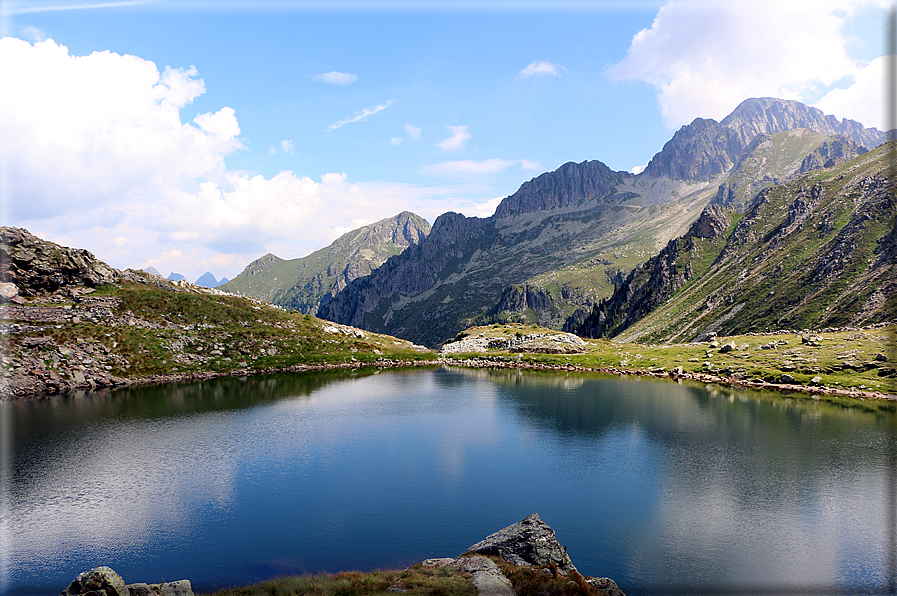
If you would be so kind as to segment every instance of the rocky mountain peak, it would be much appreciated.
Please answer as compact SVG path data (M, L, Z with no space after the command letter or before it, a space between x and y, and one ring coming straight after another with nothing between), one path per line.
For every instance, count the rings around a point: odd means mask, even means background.
M855 143L870 150L886 141L886 134L877 129L864 127L861 123L849 119L839 120L836 116L826 114L817 108L811 107L797 101L766 97L764 98L751 98L744 101L722 120L721 124L733 130L744 143L759 134L766 133L770 134L798 128L806 128L815 132L832 136L843 135Z
M623 182L623 177L629 174L613 171L600 161L594 160L580 163L568 162L552 172L545 173L522 184L518 191L504 199L496 209L495 217L503 217L516 214L539 211L573 204L585 199L605 196L614 192L615 186Z

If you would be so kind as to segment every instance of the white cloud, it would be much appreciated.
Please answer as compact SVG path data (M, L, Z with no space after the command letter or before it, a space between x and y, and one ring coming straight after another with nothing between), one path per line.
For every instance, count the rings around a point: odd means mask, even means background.
M312 76L312 79L318 82L322 82L335 85L346 86L355 82L358 78L358 76L352 73L334 71L324 73Z
M876 0L762 0L719 2L695 0L669 0L658 12L651 27L636 34L624 59L608 69L607 74L612 80L644 81L656 87L666 125L673 128L699 117L723 118L743 100L749 97L770 96L808 101L847 77L859 76L862 66L848 55L842 25L858 6L881 3Z
M849 118L860 122L868 127L874 127L884 130L888 129L885 119L883 100L884 96L883 80L887 78L886 69L888 58L883 56L874 60L856 74L850 87L830 91L813 105L826 113L832 114L840 118Z
M204 84L195 71L166 68L161 74L153 63L134 56L99 51L86 56L70 56L67 49L50 40L33 44L14 38L0 40L0 126L4 192L15 198L7 204L8 216L17 219L47 217L70 210L114 204L125 198L156 189L182 185L199 177L213 177L224 173L224 156L242 147L234 111L229 107L195 117L196 126L182 123L178 111L204 92Z
M414 140L418 140L422 133L422 128L418 126L414 126L410 124L406 124L404 128L410 138Z
M519 72L518 77L519 79L535 76L544 76L548 75L555 76L559 76L564 72L566 72L566 68L560 65L554 64L548 61L537 60L530 63Z
M326 133L337 129L347 124L358 122L363 120L370 116L386 109L393 103L393 99L386 102L386 103L378 105L372 108L365 108L342 120L337 121L330 125L325 130Z
M281 141L281 147L284 153L288 153L292 154L294 150L294 145L292 140L285 139Z
M630 171L631 174L637 175L639 174L646 169L647 165L641 165L637 166L634 166Z
M391 140L391 144L395 146L399 145L403 142L403 138L401 137L393 137Z
M268 154L271 155L275 155L276 153L276 149L273 145L268 147Z
M463 160L447 161L422 167L418 170L418 174L433 176L463 178L474 176L486 176L498 174L516 165L520 165L522 169L530 170L539 169L539 163L526 160L508 160L497 158L492 158L478 161L472 160Z
M451 136L441 141L436 144L439 148L448 151L457 151L463 149L466 143L471 137L468 125L459 125L455 126L448 126L444 127L451 133Z
M486 218L492 216L504 197L497 197L485 202L474 206L474 217Z

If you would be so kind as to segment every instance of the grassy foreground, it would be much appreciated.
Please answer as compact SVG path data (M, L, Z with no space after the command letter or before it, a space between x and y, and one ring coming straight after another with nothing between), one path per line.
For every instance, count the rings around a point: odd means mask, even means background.
M450 566L431 568L418 564L404 570L394 571L375 570L367 573L352 571L335 574L315 574L283 577L248 586L222 589L208 596L391 596L397 593L413 596L475 596L477 592L468 575ZM553 566L513 566L497 556L489 556L511 582L516 593L520 596L552 595L605 596L607 592L590 584L579 574L573 573L567 576L559 575Z

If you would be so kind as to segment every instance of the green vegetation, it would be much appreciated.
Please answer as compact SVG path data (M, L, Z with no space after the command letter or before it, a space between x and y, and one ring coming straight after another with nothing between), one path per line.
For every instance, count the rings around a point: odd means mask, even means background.
M579 354L521 353L492 349L485 353L451 354L456 359L481 359L487 357L491 366L506 363L513 366L558 367L638 374L656 374L664 376L680 368L683 375L709 375L721 381L763 386L768 383L803 387L806 391L837 390L851 389L886 394L897 394L897 369L892 351L897 325L871 329L838 331L819 333L780 333L745 335L718 338L712 342L666 345L650 345L602 340L586 340ZM530 326L507 325L471 328L465 331L465 337L485 334L489 337L506 338L519 332L525 335L560 333L549 329ZM731 344L734 348L726 352L725 344Z
M430 568L417 564L405 570L395 571L376 570L368 573L353 571L334 574L313 574L283 577L244 587L228 588L214 592L212 596L391 596L396 593L411 595L462 596L474 596L477 592L466 575L449 566ZM509 564L500 557L490 556L505 576L511 580L515 592L520 596L554 595L561 596L602 596L606 593L601 589L590 584L579 574L560 575L555 565L535 566L517 566Z
M449 567L430 569L416 565L409 569L400 571L381 571L377 570L367 573L356 571L343 572L336 574L320 574L284 577L244 587L230 588L217 591L212 596L351 596L371 595L393 596L396 592L404 593L410 596L423 595L456 596L474 596L476 591L469 581L457 571Z
M242 297L212 294L123 281L119 286L102 286L90 296L116 299L121 302L113 309L114 320L72 321L23 336L50 336L58 346L73 346L92 355L93 364L103 364L108 373L125 379L159 375L184 375L209 372L258 371L307 365L311 366L373 364L383 361L432 361L437 355L405 341L338 325L296 312L289 312ZM76 357L62 354L59 364L61 370L83 364ZM60 304L74 309L78 304Z

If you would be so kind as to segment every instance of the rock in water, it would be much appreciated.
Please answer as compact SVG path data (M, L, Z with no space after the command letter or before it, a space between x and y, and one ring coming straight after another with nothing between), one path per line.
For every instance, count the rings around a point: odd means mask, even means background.
M69 587L62 591L60 596L194 596L190 580L183 580L158 584L137 583L125 585L124 581L115 571L108 567L101 566L79 574Z
M61 592L60 596L88 595L93 596L129 596L129 592L123 580L115 571L108 567L101 566L79 574L69 586Z
M554 530L544 523L536 512L521 521L507 527L492 534L483 540L469 547L468 552L486 555L498 555L513 565L539 566L554 564L562 572L577 571L565 550L557 541Z

